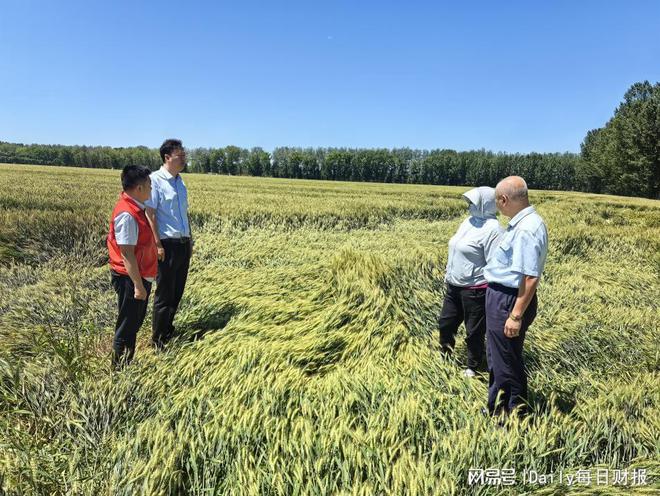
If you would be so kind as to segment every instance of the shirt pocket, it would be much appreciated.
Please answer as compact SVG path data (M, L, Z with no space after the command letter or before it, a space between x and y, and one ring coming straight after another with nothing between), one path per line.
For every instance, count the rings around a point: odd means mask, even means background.
M505 266L510 266L512 259L512 246L510 240L503 240L498 246L496 250L494 255L497 261L501 264Z
M162 201L167 202L169 203L174 201L176 198L176 193L173 189L169 188L167 188L162 191L161 192L162 197Z

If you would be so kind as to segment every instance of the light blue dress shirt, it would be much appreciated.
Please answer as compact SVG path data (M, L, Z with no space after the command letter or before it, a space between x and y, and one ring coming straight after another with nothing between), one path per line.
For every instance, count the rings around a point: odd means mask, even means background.
M152 186L151 198L145 202L145 206L153 208L156 212L156 217L160 239L190 237L190 228L188 218L188 198L186 186L180 174L172 176L164 166L150 175Z
M533 206L529 206L521 211L510 220L507 230L502 235L497 248L491 252L484 270L484 275L488 283L497 283L510 288L519 288L523 275L541 278L547 255L548 234L544 221L536 212Z

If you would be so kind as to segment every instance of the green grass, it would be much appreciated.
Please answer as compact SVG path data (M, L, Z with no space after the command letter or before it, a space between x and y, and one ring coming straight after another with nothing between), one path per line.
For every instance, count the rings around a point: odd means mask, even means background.
M436 321L442 302L447 243L465 213L460 194L468 188L284 180L187 174L196 244L188 285L177 321L181 336L165 353L154 354L148 346L150 321L141 330L135 362L122 373L111 375L109 353L116 308L109 280L104 241L110 213L119 191L119 171L2 165L0 169L0 395L0 490L10 494L519 494L595 493L600 487L518 484L512 488L467 486L468 469L495 467L553 473L590 469L648 469L649 485L634 490L647 495L660 490L660 356L659 347L660 205L658 201L538 190L530 197L549 226L550 250L540 293L539 313L526 342L533 416L504 430L478 413L487 398L484 380L465 381L460 374L466 351L460 343L455 364L440 361ZM630 494L634 488L607 486L607 494Z

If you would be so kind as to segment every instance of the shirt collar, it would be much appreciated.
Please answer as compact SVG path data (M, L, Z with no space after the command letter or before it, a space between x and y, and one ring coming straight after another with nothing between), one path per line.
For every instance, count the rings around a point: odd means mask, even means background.
M145 209L145 204L140 202L126 193L124 191L123 194L128 201L131 201L137 205L143 210Z
M533 206L528 206L519 212L509 221L509 225L510 227L514 227L525 217L530 214L535 212L535 210Z
M161 166L160 171L163 176L168 180L175 179L175 175L174 177L164 166Z

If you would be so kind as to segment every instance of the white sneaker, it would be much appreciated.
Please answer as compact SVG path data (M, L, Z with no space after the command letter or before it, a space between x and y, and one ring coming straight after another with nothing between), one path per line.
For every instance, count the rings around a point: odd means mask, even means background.
M463 376L467 378L472 378L476 377L476 372L473 370L469 368L468 368L463 371Z

